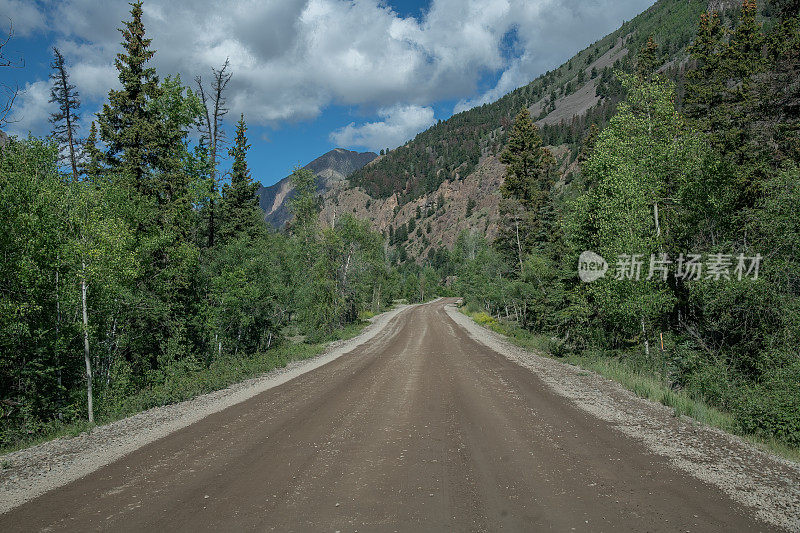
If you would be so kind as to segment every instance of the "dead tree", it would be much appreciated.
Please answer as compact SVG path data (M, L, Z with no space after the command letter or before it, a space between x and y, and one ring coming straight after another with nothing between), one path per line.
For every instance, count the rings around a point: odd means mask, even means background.
M0 106L0 127L12 121L9 120L14 101L19 93L19 86L13 87L4 83L0 83L0 96L4 101ZM20 68L24 67L24 61L21 59L14 61L7 56L4 49L13 36L13 21L9 26L8 34L4 40L0 41L0 67L15 68Z
M229 71L229 59L226 59L220 69L212 68L212 78L210 90L206 90L199 75L195 79L204 110L204 114L200 130L201 134L201 141L208 149L210 162L211 192L209 206L208 247L214 246L215 232L215 197L217 193L217 176L218 154L221 148L225 143L225 134L221 122L229 110L226 105L225 90L233 75Z

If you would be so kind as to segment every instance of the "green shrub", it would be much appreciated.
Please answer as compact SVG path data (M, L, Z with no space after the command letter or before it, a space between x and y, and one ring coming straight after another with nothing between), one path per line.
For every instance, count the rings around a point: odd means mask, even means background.
M473 314L473 318L478 324L491 327L499 325L496 319L485 312L479 312Z
M735 420L742 432L768 439L773 438L794 447L800 447L800 361L795 361L794 364L778 371L765 382L744 389L739 396L739 400L733 409Z

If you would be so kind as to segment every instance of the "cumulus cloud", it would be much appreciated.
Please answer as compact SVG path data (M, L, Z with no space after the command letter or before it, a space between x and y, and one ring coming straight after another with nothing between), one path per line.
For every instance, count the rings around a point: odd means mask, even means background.
M24 88L21 88L13 107L9 121L8 130L12 135L25 136L30 132L39 133L42 124L47 124L50 114L54 109L54 104L49 103L50 95L50 85L48 81L38 81L31 83L27 83Z
M21 37L25 37L35 32L45 28L45 17L36 5L29 1L15 0L0 0L0 26L3 30L3 35L5 35L7 30L12 27L14 35Z
M645 7L652 0L433 0L421 18L399 16L384 0L196 0L192 2L149 0L144 7L144 24L156 50L155 64L161 74L180 73L185 84L230 57L234 77L228 89L232 117L244 112L251 123L278 126L286 122L313 119L330 105L354 106L366 114L382 109L381 122L347 126L336 132L336 138L366 139L377 126L399 128L399 109L421 110L444 100L459 100L457 111L495 99L562 61ZM119 49L121 20L127 19L129 6L123 0L100 4L95 0L65 0L55 4L27 4L53 29L72 69L74 83L86 98L100 98L117 82L112 60ZM500 80L490 88L480 87L487 74ZM0 6L17 5L20 0L0 0ZM47 10L36 11L36 6L48 5Z
M518 41L515 47L521 52L509 58L501 71L497 83L480 94L461 98L454 108L454 114L498 99L509 92L530 82L539 75L560 65L580 50L618 28L623 20L632 18L652 4L652 0L619 0L615 1L597 0L541 0L532 2L520 1L514 6L515 20L515 35Z
M382 108L377 112L382 121L368 122L358 126L353 123L331 133L330 138L336 145L351 147L363 147L376 152L384 148L394 148L402 144L417 133L435 124L433 108L413 105L399 105L389 108Z

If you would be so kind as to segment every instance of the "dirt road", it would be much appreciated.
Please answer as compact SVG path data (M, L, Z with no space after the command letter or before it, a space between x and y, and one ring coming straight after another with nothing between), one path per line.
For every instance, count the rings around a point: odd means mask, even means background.
M331 362L145 446L87 476L0 515L0 531L33 530L171 530L384 531L769 531L773 526L757 520L752 510L734 502L721 490L675 468L669 460L558 395L533 372L514 363L473 338L444 311L448 299L404 310L369 342Z

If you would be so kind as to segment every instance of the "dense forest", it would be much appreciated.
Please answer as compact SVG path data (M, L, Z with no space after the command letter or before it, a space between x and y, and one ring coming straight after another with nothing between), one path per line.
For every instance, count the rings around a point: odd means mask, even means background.
M656 38L645 41L635 59L633 73L616 72L624 97L606 128L592 128L580 153L581 173L567 185L558 184L552 157L526 108L517 115L501 158L507 167L502 193L500 238L488 245L479 234L465 233L446 257L434 257L443 274L455 276L455 288L474 310L483 310L494 318L543 335L552 354L578 354L593 360L612 360L638 372L658 377L669 386L731 414L736 431L800 447L800 215L800 19L797 2L777 1L768 6L774 18L768 26L761 22L755 1L745 0L734 18L712 13L699 15L682 88L655 70L663 53ZM580 280L577 259L587 250L606 261L606 276L589 283Z
M10 138L0 152L0 218L5 226L0 239L0 274L4 282L0 302L0 447L15 446L72 423L106 421L137 410L178 400L276 366L310 351L304 347L341 335L342 328L382 309L396 297L425 298L426 277L387 268L382 238L359 221L344 215L333 228L320 227L313 173L298 168L292 176L299 193L292 206L296 218L289 233L274 233L264 224L247 161L248 144L245 118L240 116L232 142L224 143L225 89L231 75L227 62L212 73L210 86L199 76L192 92L177 75L160 78L149 64L155 54L142 23L142 5L137 2L122 29L122 49L116 60L121 88L112 91L85 138L79 137L80 100L61 54L56 48L52 68L53 134L45 138ZM222 149L227 149L232 167L220 169ZM192 132L199 134L200 143L190 142Z

